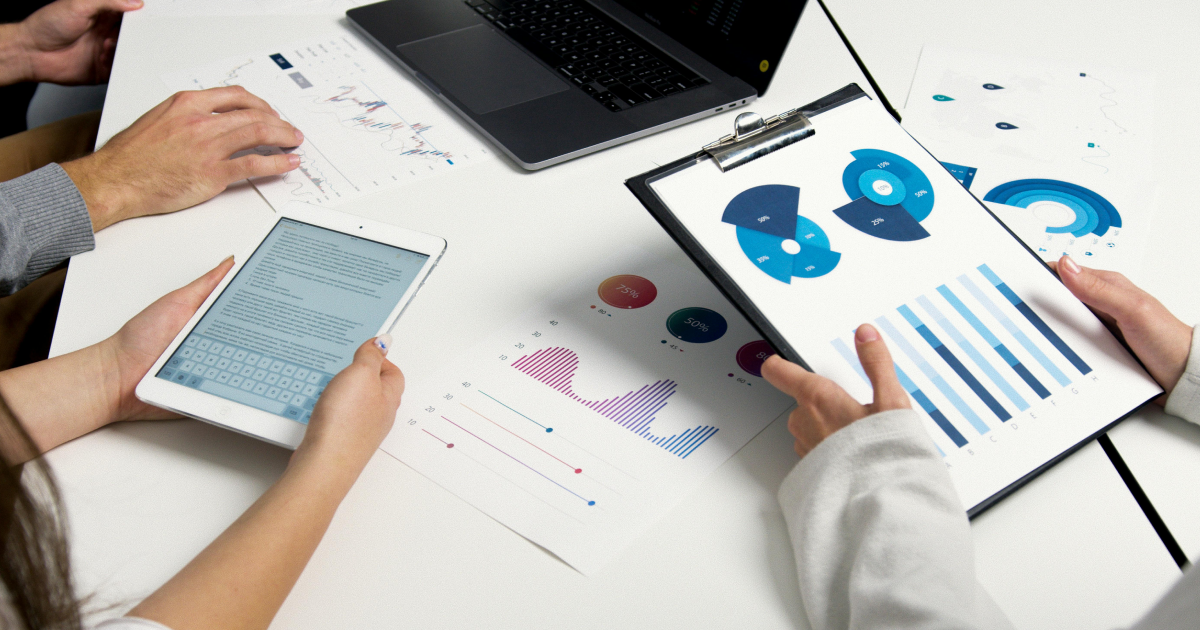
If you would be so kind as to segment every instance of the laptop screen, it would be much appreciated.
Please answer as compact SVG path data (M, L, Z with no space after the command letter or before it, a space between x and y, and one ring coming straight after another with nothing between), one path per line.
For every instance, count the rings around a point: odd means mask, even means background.
M749 83L761 95L765 92L807 0L615 0L620 4L639 15L719 68Z

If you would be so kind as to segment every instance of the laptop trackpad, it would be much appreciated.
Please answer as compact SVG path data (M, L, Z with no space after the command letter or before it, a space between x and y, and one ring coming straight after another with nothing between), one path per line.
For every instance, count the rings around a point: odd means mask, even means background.
M483 24L397 46L397 53L411 63L414 69L426 75L445 92L450 93L474 113L480 115L570 89L569 85L535 61L527 54Z

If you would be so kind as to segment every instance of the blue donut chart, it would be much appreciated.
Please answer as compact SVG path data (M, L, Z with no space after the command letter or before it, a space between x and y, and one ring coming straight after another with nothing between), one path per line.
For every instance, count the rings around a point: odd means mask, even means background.
M842 181L844 190L851 199L850 203L834 211L835 215L857 230L880 239L903 242L923 239L931 235L919 224L932 212L934 205L934 193L929 180L921 170L905 158L889 152L875 149L861 149L850 152L855 159L843 171Z
M790 284L793 278L815 278L830 273L840 262L841 254L831 250L828 235L814 222L798 214L800 189L794 186L776 185L762 185L740 192L727 206L722 217L722 222L736 226L736 236L740 247L751 263L776 280ZM793 255L783 248L789 239L799 245L799 251Z
M1042 201L1056 202L1072 210L1075 216L1073 221L1065 225L1046 227L1046 233L1068 233L1076 237L1081 237L1091 233L1101 237L1111 228L1122 228L1122 220L1116 208L1102 196L1084 187L1064 181L1045 179L1022 179L1002 184L994 188L985 195L983 200L1026 209L1035 203Z

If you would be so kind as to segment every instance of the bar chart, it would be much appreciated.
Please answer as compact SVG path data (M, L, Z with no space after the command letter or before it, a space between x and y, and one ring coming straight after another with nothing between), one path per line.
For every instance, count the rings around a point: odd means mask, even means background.
M963 448L993 430L1094 370L1026 301L985 264L873 319L891 349L898 379L916 404L941 433L934 438L941 450ZM831 343L839 355L868 383L866 374L846 338L835 338Z

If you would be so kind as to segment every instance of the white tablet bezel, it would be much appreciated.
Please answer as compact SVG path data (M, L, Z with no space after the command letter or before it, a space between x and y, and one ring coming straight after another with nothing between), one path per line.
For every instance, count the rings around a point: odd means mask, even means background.
M248 261L282 220L289 219L386 244L428 256L427 260L379 329L377 335L391 330L446 249L446 241L442 238L358 217L338 211L293 204L285 209L247 252L236 260L235 264L141 380L135 392L138 399L149 404L220 426L294 450L303 438L307 425L211 394L183 386L155 376Z

